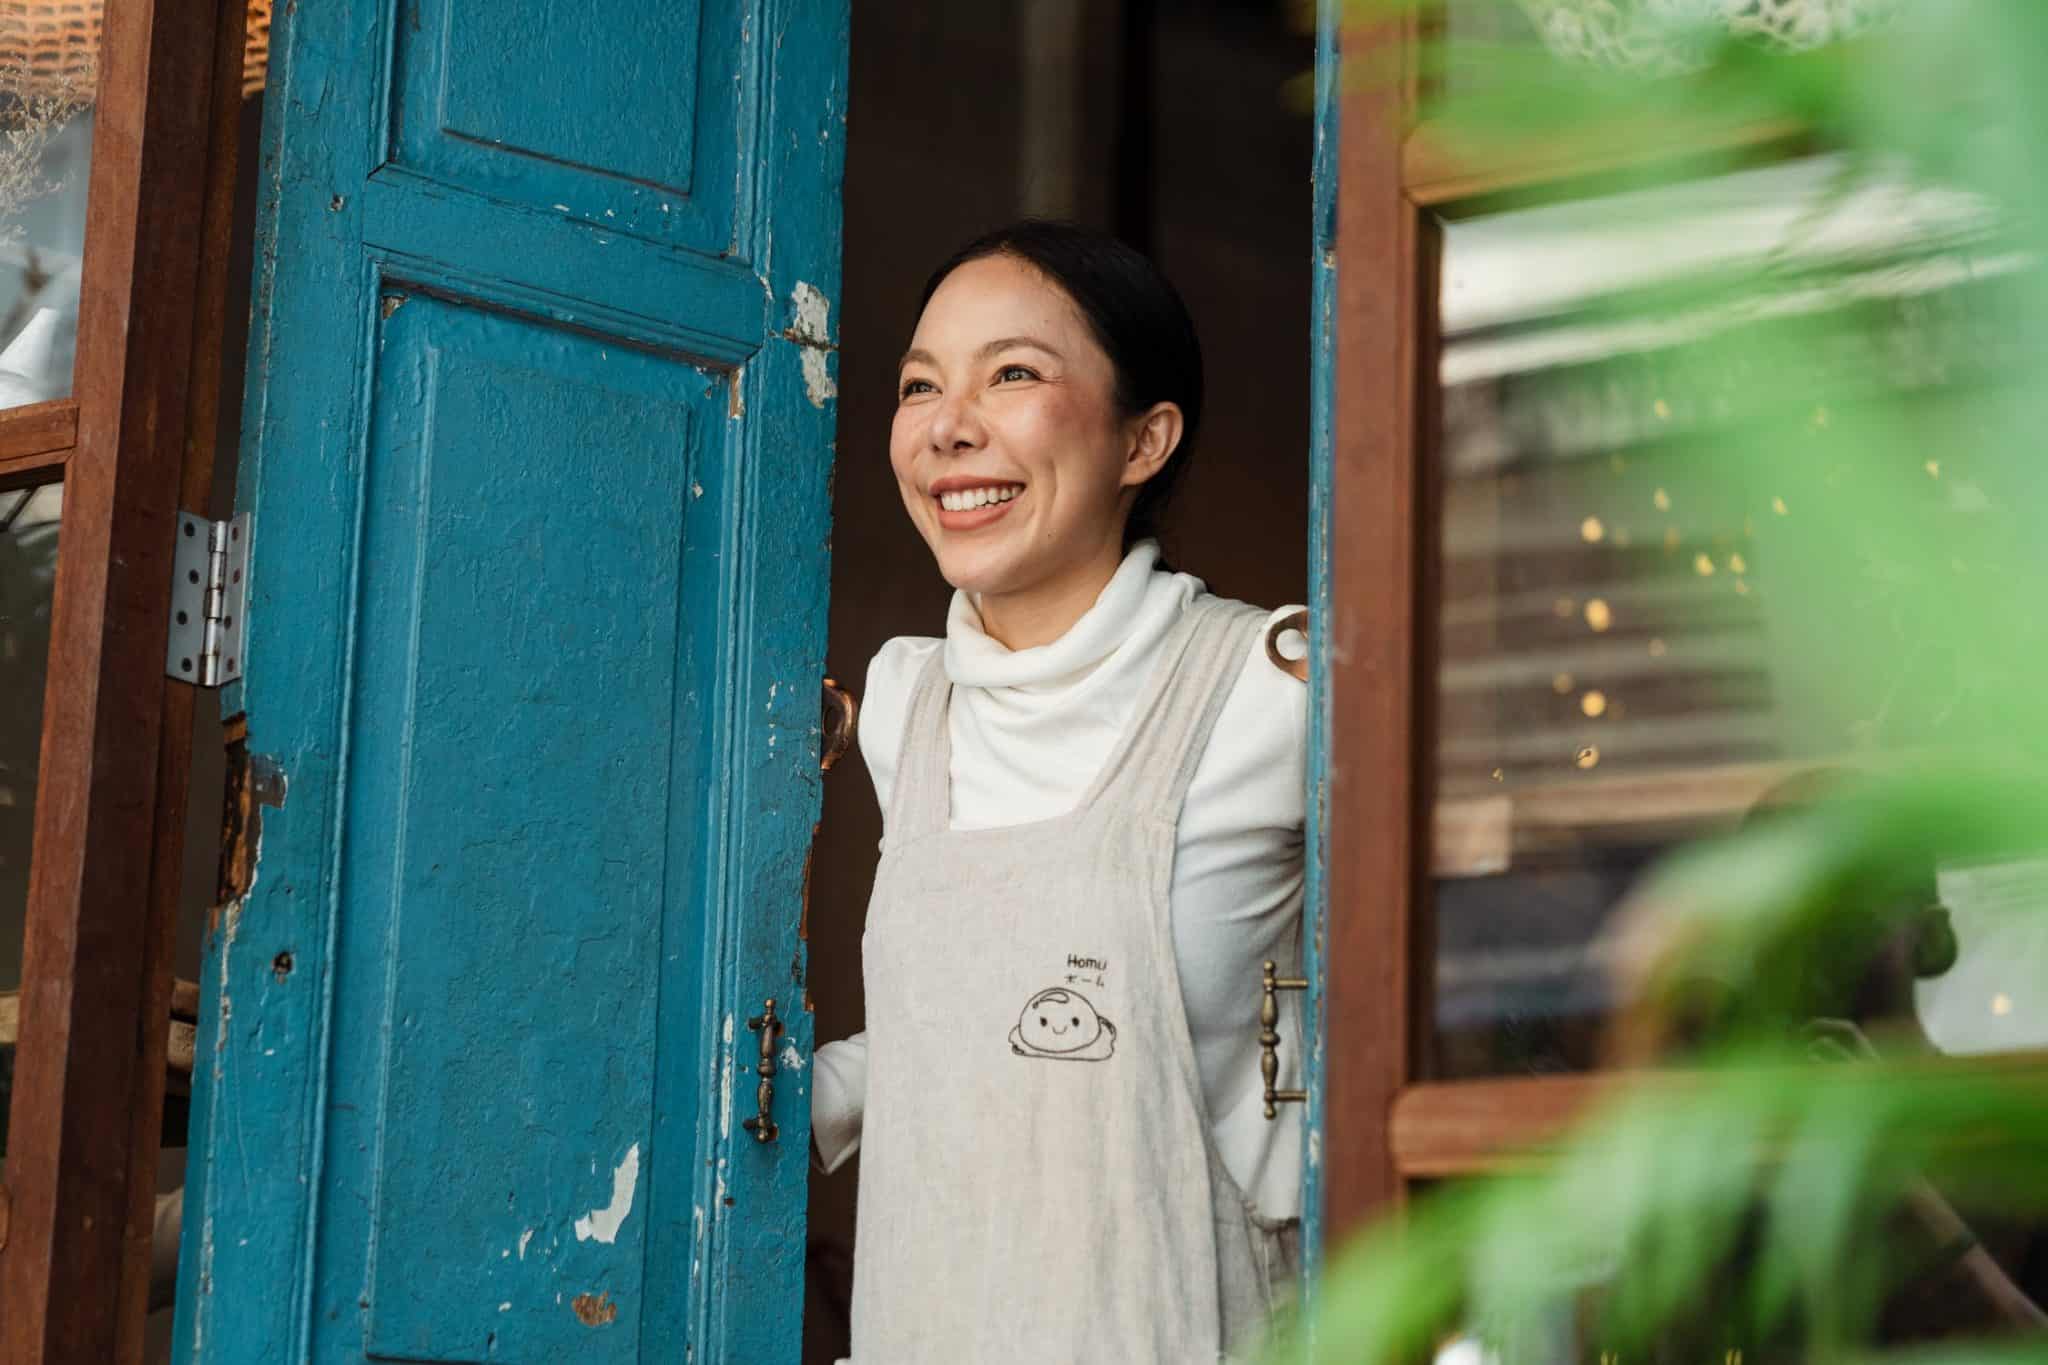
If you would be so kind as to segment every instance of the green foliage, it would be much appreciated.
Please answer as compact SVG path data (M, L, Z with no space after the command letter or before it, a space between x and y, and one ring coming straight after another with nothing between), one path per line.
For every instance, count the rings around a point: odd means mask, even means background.
M1456 149L1490 158L1632 130L1672 129L1672 151L1702 125L1791 124L1842 158L1835 203L1881 181L1951 194L1985 209L1929 247L1924 261L1960 266L1944 287L1871 298L1811 254L1787 250L1749 266L1594 305L1619 317L1683 311L1716 323L1665 356L1657 381L1682 400L1711 397L1716 417L1686 432L1686 454L1732 505L1755 513L1775 603L1810 646L1772 668L1870 774L1836 799L1684 851L1632 897L1624 973L1675 1069L1591 1115L1527 1173L1433 1191L1333 1259L1312 1324L1315 1360L1423 1359L1454 1328L1474 1333L1505 1362L1610 1353L1622 1360L1856 1359L1975 1362L2048 1359L2042 1337L1896 1349L1883 1325L1887 1308L1940 1254L1906 1212L1933 1187L1962 1214L2048 1223L2048 1109L2037 1070L1944 1064L1894 1038L1849 1061L1820 1062L1809 1021L1837 1011L1842 964L1861 963L1896 930L1935 861L2039 852L2048 823L2048 635L2040 602L2048 579L2047 426L2048 270L2048 5L2038 0L1922 0L1848 39L1801 52L1728 33L1729 2L1571 0L1638 18L1636 37L1665 57L1634 69L1563 59L1523 36L1536 0L1422 46L1426 119ZM1734 150L1611 176L1602 192L1646 188L1737 166ZM1422 7L1411 0L1355 0L1348 17L1362 24ZM1385 63L1355 53L1343 76L1352 90L1386 80ZM1270 1360L1303 1359L1298 1336L1278 1344ZM1700 1011L1700 983L1714 983L1714 1009Z

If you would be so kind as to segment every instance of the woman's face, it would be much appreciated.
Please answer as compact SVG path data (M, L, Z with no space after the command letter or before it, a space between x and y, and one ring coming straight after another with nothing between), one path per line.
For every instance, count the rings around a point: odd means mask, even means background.
M948 276L926 306L900 368L898 405L891 432L891 461L906 507L949 583L970 593L1002 596L1044 587L1121 561L1123 527L1137 487L1165 461L1147 454L1157 442L1145 416L1128 420L1117 410L1115 368L1066 293L1034 267L1011 256L997 255L968 262ZM1171 412L1171 441L1179 439L1178 409Z

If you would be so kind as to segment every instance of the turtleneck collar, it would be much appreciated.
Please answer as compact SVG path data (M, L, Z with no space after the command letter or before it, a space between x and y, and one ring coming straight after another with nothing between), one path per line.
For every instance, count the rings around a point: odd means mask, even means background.
M1106 660L1118 654L1144 654L1169 629L1187 603L1203 590L1203 583L1189 575L1158 571L1160 547L1150 539L1135 543L1091 607L1059 639L1045 645L1012 651L985 633L973 600L963 591L955 592L946 622L945 669L953 685L985 689L1041 687L1076 682L1094 672Z

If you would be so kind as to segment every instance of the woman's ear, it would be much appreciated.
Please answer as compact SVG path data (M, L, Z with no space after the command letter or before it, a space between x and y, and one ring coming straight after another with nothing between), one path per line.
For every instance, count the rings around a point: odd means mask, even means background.
M1171 402L1161 402L1130 420L1126 459L1121 486L1135 487L1148 481L1163 468L1180 445L1184 428L1184 417L1178 405Z

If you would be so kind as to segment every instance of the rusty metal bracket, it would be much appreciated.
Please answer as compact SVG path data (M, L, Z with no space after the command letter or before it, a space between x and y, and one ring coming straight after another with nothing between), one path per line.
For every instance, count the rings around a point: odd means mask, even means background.
M228 719L224 725L226 762L220 850L215 903L209 914L208 932L216 928L223 908L244 898L253 886L261 840L261 808L283 808L288 784L281 768L271 756L249 752L247 717L239 714Z

